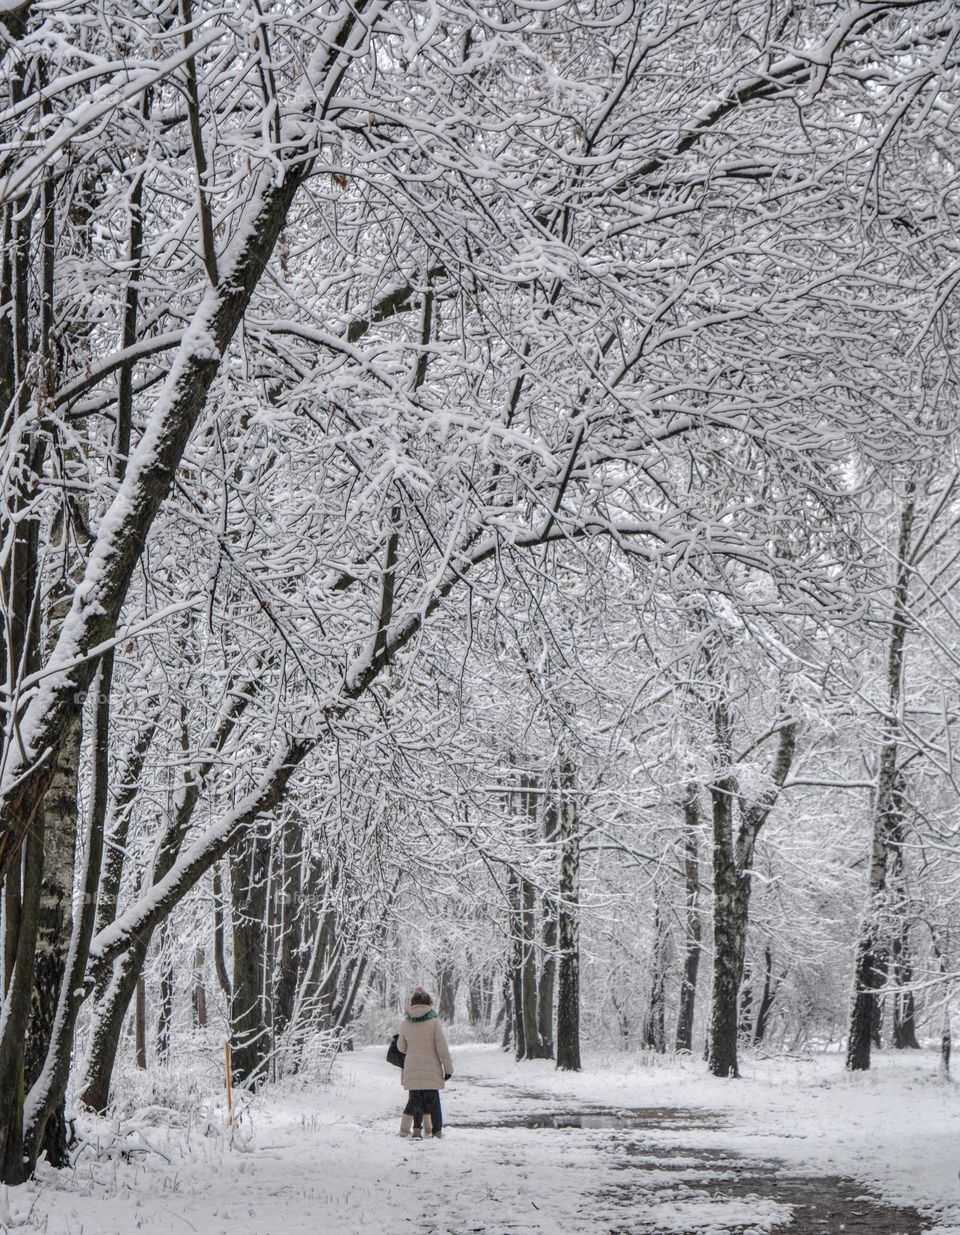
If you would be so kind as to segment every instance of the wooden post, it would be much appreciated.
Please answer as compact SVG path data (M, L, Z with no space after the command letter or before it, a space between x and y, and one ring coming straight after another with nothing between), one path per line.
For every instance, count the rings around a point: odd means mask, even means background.
M224 1047L225 1070L226 1082L227 1108L227 1122L228 1126L232 1126L233 1122L232 1107L232 1080L231 1049L229 1040L224 1040Z

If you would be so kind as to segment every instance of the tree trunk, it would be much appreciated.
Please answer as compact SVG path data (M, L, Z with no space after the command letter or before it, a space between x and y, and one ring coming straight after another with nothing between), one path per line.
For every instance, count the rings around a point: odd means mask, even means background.
M121 771L113 797L110 825L107 836L98 902L96 930L101 930L116 919L123 876L124 863L130 823L144 765L159 723L159 707L154 700L155 710L145 726L139 733Z
M226 965L224 942L224 898L221 871L221 862L214 863L212 874L212 891L214 920L213 924L214 944L214 960L218 983L229 1003L232 999L232 988Z
M5 1082L0 1088L0 1180L9 1184L22 1183L29 1173L23 1158L24 1103L25 1097L24 1052L31 1007L36 950L35 945L41 889L43 857L43 817L41 813L30 831L20 857L20 895L18 945L14 958L10 982L4 998L0 1028L0 1076Z
M541 964L538 997L538 1031L544 1058L553 1058L555 1054L554 1035L554 1010L556 983L558 937L558 910L556 897L547 892L542 899L541 940ZM546 851L551 855L555 852L559 831L559 813L557 793L552 791L547 797L543 812L543 838Z
M342 996L335 1011L334 1028L342 1030L348 1026L353 1018L359 994L362 988L368 965L368 955L355 955L351 960L348 972L348 980L345 984ZM350 1039L348 1049L352 1049L352 1039Z
M137 1067L143 1070L147 1070L146 1033L146 992L145 981L141 974L136 980L135 984L136 992L135 1015L135 1056Z
M764 951L764 983L753 1036L753 1046L760 1046L764 1042L769 1023L770 1016L782 978L774 979L773 972L773 956L771 946L767 945Z
M878 993L874 998L871 1004L871 1043L873 1048L878 1050L882 1048L883 1042L883 1030L886 1008L886 996L882 992L888 981L890 956L888 947L884 944L877 947L875 958L876 986Z
M513 985L512 970L510 966L510 959L512 955L512 946L508 959L508 967L503 979L502 994L502 1005L503 1027L501 1041L501 1050L510 1051L513 1045L513 1039L515 1023L513 1004Z
M714 966L710 1042L710 1071L717 1077L738 1077L739 994L744 970L752 868L757 837L774 806L789 773L795 752L797 725L793 720L784 720L779 729L779 742L770 778L772 786L751 803L740 797L732 765L732 729L726 698L720 692L712 705L719 774L710 786L713 820L714 932ZM740 824L735 840L733 823L735 804L740 810Z
M662 1053L666 1053L665 1007L666 993L666 958L667 936L661 912L659 892L655 905L650 991L648 1006L643 1027L642 1040L645 1048Z
M573 764L563 759L559 767L558 784L559 810L559 834L561 845L558 918L558 948L559 954L556 1061L558 1069L579 1071L581 1067L580 1044L580 982L579 915L580 841L576 804L573 794L575 785Z
M513 1016L512 1039L515 1057L519 1060L526 1057L523 993L523 926L521 896L521 880L516 871L511 870L508 875L507 885L510 911L509 917L510 929L510 938L508 970L511 987L511 1005Z
M536 890L532 883L521 877L520 884L520 926L522 942L521 964L522 968L522 1005L524 1058L552 1058L552 1051L540 1035L539 988L536 945ZM531 840L536 844L539 828L539 801L536 778L524 773L521 777L521 802Z
M233 948L233 967L231 1021L232 1059L237 1084L258 1083L263 1079L263 1070L270 1051L269 1034L264 1020L263 1005L267 891L270 845L269 837L261 831L245 838L230 857Z
M920 1050L920 1045L916 1033L916 1019L915 996L911 990L897 992L895 999L893 1035L893 1043L896 1049L909 1049Z
M737 1048L738 1000L743 967L747 905L747 885L737 868L734 838L734 816L736 785L731 766L732 754L731 722L725 698L720 692L713 705L713 720L720 774L710 786L713 828L714 950L710 1044L710 1071L717 1077L739 1077Z
M747 887L736 865L732 833L732 821L735 787L732 777L724 776L711 787L714 830L713 863L714 887L714 961L710 1045L710 1069L713 1075L723 1077L738 1077L738 1001L745 946L747 903Z
M869 1069L871 1060L871 1048L877 1036L878 1003L875 993L879 985L875 951L876 945L873 935L873 929L865 921L862 926L855 967L855 988L846 1060L846 1069L856 1071Z
M677 1053L692 1053L697 982L702 943L702 926L699 908L700 883L699 876L699 833L701 822L699 787L694 781L687 785L684 803L684 886L685 890L684 959L680 984L679 1010L675 1046Z
M60 759L42 808L45 820L44 870L38 920L37 943L32 1010L26 1050L26 1081L28 1090L40 1077L50 1043L73 924L72 909L77 831L78 775L82 730L78 717L74 730L61 749ZM41 1151L55 1168L68 1165L68 1134L64 1104L62 1100L47 1122Z
M170 950L169 923L166 923L161 934L160 953L160 977L156 1029L156 1058L158 1063L165 1065L169 1063L171 1047L171 1027L173 1011L174 981L172 958Z
M136 995L135 1020L135 1045L137 1066L146 1069L145 990L141 974L147 950L145 942L138 938L126 953L114 963L112 974L105 986L94 1010L94 1024L80 1098L82 1104L99 1113L105 1112L109 1105L111 1079L121 1039L122 1030L131 999Z
M155 927L149 926L134 934L126 949L115 959L107 972L99 976L96 985L98 999L81 1100L97 1112L105 1110L109 1101L110 1085L123 1023L131 998L138 993L138 1008L142 1002L142 984L138 983ZM213 759L205 759L196 770L186 771L158 846L152 872L154 885L165 876L177 857L205 783L213 767ZM249 681L235 693L227 692L228 701L209 740L208 749L218 752L223 749L252 695L254 683ZM186 751L189 747L185 716L181 713L181 744ZM146 1059L145 1040L138 1050L138 1059ZM215 866L215 886L220 863Z
M748 961L744 966L744 971L740 989L738 1031L740 1043L745 1045L752 1041L754 1026L754 1007L753 974L752 967Z
M77 850L80 759L83 733L82 714L77 714L64 740L40 811L44 814L44 866L36 945L33 1002L26 1052L26 1081L28 1091L40 1078L49 1051L73 927L73 903ZM51 582L44 641L52 647L69 609L70 587L78 582L82 561L69 545L75 530L71 524L69 503L63 502L55 517L51 537L57 549L57 556L71 564ZM47 1119L40 1151L54 1167L65 1167L69 1162L65 1101L63 1097ZM103 675L98 673L95 682L100 683ZM79 520L85 523L86 511Z
M67 1087L74 1050L76 1022L85 997L85 971L95 924L108 798L110 717L114 655L112 648L101 656L93 681L95 693L92 714L90 792L84 831L83 866L80 874L78 908L73 924L49 1046L41 1073L25 1098L23 1154L25 1162L32 1172L42 1147L48 1124L62 1106Z
M891 908L892 924L892 940L890 948L892 975L897 991L893 998L892 1039L895 1049L921 1049L916 1034L916 999L911 987L913 979L910 940L909 906L906 886L903 815L902 810L895 831L891 836L891 871L894 896Z
M295 812L290 812L283 829L282 867L279 882L279 937L275 967L273 1028L275 1037L279 1037L291 1021L301 974L303 941L302 928L305 922L302 890L303 868L303 826Z
M483 1022L484 1018L483 1011L484 993L482 976L476 967L475 958L472 963L467 983L467 1007L468 1023L471 1028L478 1028Z
M610 994L616 1020L621 1050L626 1051L630 1049L631 1035L631 1013L621 987L616 982ZM646 1034L647 1026L646 1020L642 1029Z
M265 919L263 959L263 976L261 992L261 1013L267 1033L267 1042L276 1043L274 993L277 981L279 931L282 914L278 895L282 894L282 838L275 829L270 839L267 863ZM277 1059L275 1050L269 1052L269 1069L264 1078L274 1082L277 1078Z
M454 966L446 961L438 965L436 974L437 984L437 1008L439 1016L448 1025L454 1021L456 1012L456 1001L457 975Z
M946 1078L950 1078L951 1042L951 1025L949 1009L945 1004L941 1036L940 1061L941 1074Z
M309 909L309 954L305 962L287 1038L289 1047L293 1047L293 1067L296 1068L304 1034L308 1028L329 1027L332 1022L332 993L340 982L340 964L344 949L344 939L338 928L338 916L335 903L336 890L341 879L341 867L335 863L324 871L318 860L307 860L304 873L304 900Z
M22 853L12 852L0 868L4 878L4 993L0 1028L0 1182L18 1185L30 1172L23 1156L25 1081L25 1054L33 997L43 873L45 828L39 795L27 821L15 820L26 840ZM11 714L4 719L6 728L19 734L18 721L26 712L19 698L21 680L38 668L40 655L40 620L39 519L30 513L44 454L44 437L31 428L22 431L22 444L9 465L12 481L5 496L2 535L8 546L0 573L5 621L0 626L0 646L3 652L3 692ZM10 409L21 424L30 413L35 381L28 374L31 347L30 248L33 213L22 200L8 205L4 212L4 246L0 298L6 309L0 316L3 333L0 363L4 415ZM10 96L15 102L21 94L25 64L14 70ZM45 765L44 776L48 780L54 769Z
M485 1023L490 1023L493 1019L493 1012L495 993L495 978L490 974L483 982L483 1005L482 1018Z
M0 961L2 968L0 975L0 1006L5 998L11 982L14 970L20 929L21 865L16 863L9 869L2 882L2 901L0 905L2 912L2 951L0 951Z
M203 975L204 959L204 951L202 945L196 945L194 952L194 974L192 996L191 1000L195 1024L198 1029L205 1029L207 1025L207 1002Z
M950 1077L951 1045L950 989L948 984L943 995L943 1014L940 1045L940 1070L942 1078L946 1080ZM941 950L935 937L934 942L934 949L937 956L941 975L945 978L947 971L947 960L945 952Z
M523 1057L529 1059L543 1057L538 1028L538 984L535 945L535 889L526 879L520 879L521 910L520 919L522 942L521 967L522 1013L525 1051Z
M909 620L908 607L912 557L911 542L915 505L912 481L902 508L894 582L890 641L887 666L887 709L880 749L867 901L857 946L854 989L846 1063L848 1070L869 1070L876 1017L882 922L887 890L888 865L891 854L891 838L898 834L902 811L902 790L898 765L898 746L900 737L905 645Z

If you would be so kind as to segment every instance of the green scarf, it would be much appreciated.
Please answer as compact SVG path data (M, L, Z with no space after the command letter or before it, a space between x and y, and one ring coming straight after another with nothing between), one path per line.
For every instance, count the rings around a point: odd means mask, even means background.
M436 1010L428 1008L423 1015L417 1016L413 1016L408 1012L404 1018L412 1023L421 1023L437 1016Z

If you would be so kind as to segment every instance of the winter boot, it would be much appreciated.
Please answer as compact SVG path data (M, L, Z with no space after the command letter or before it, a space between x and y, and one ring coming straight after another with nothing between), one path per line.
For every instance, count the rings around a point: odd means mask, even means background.
M426 1139L433 1135L432 1116L431 1114L424 1114L423 1121L423 1134Z
M422 1139L422 1129L414 1127L412 1133L412 1139Z
M406 1137L410 1135L413 1122L413 1115L402 1114L399 1135L402 1137Z

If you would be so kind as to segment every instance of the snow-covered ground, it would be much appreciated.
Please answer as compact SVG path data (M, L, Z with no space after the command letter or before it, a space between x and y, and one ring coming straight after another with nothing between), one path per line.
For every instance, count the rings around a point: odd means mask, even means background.
M616 1231L759 1232L788 1228L791 1209L762 1196L724 1199L724 1162L697 1160L697 1150L785 1160L791 1170L854 1177L883 1198L923 1209L936 1235L960 1235L960 1091L939 1079L933 1054L881 1056L870 1074L852 1077L843 1073L839 1057L747 1062L741 1082L707 1078L701 1062L590 1055L581 1074L557 1073L547 1061L519 1065L492 1046L455 1047L457 1075L444 1094L445 1138L421 1143L397 1138L401 1096L398 1071L386 1064L380 1046L341 1057L328 1084L291 1080L250 1102L232 1133L226 1128L221 1094L202 1092L193 1079L179 1110L156 1104L123 1121L83 1120L79 1126L88 1143L70 1172L43 1170L39 1181L9 1190L0 1202L0 1229L63 1235L131 1235L136 1231L236 1235L468 1235L598 1235ZM497 1127L497 1122L524 1114L561 1114L599 1107L687 1108L691 1115L631 1129ZM641 1175L627 1169L626 1145L671 1149L670 1171L648 1162Z

